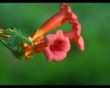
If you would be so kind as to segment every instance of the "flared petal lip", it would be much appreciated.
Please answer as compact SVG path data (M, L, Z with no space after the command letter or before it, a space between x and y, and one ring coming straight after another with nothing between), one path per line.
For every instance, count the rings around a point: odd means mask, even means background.
M44 53L48 62L52 60L52 59L57 62L62 60L66 57L66 53L70 50L70 43L68 37L65 37L63 34L62 30L57 30L55 34L48 34L46 37L45 42L47 42L48 43L45 48L44 51ZM59 45L60 44L61 45L56 46L58 47L54 46L54 42L59 42L60 41ZM54 50L52 49L51 48L51 47L55 47ZM53 46L52 44L53 42Z

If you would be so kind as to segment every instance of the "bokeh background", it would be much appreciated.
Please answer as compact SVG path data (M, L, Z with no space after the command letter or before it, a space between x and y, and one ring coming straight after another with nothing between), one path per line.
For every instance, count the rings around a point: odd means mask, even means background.
M71 6L73 12L78 16L78 19L82 27L82 30L81 35L83 36L85 43L85 50L82 52L78 50L77 46L73 43L71 45L71 49L68 54L66 58L62 61L57 63L53 61L49 63L46 62L46 59L43 53L37 54L33 54L34 58L30 60L31 59L20 60L14 57L10 51L0 42L0 85L109 85L110 83L110 3L69 3L67 4ZM22 33L29 35L31 34L43 24L46 20L59 11L59 3L0 3L0 28L4 28L5 29L10 27L14 27L19 28L24 32ZM48 32L50 33L54 33L57 29L63 29L63 31L66 31L71 29L71 25L67 23L66 23L52 31Z

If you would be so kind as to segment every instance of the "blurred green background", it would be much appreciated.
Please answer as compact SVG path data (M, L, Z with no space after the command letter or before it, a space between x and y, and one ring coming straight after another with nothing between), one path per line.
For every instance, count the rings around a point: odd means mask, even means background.
M0 85L106 85L110 84L110 68L109 70L110 64L110 12L110 3L69 3L67 4L71 6L73 12L78 16L78 19L82 27L82 30L81 35L83 36L85 43L85 50L82 52L79 51L75 44L71 43L71 49L68 53L67 57L62 61L56 64L53 60L49 63L46 62L46 58L45 57L42 53L40 54L34 54L34 58L30 60L29 59L21 60L16 59L8 49L0 42ZM13 27L20 28L25 34L29 35L33 33L38 28L49 18L53 15L59 11L59 3L0 3L0 28L6 28ZM67 23L66 23L61 26L50 32L50 33L54 33L56 30L60 28L64 31L70 30L72 26Z

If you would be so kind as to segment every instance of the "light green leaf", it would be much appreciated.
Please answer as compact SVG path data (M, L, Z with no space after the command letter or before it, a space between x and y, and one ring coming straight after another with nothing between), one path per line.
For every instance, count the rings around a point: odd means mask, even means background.
M11 31L5 30L4 29L3 34L10 35L16 35L16 33Z
M23 36L19 36L19 38L23 40L25 42L30 45L32 45L32 42L26 37L22 35Z
M13 28L13 31L17 34L21 35L23 33L19 30L21 29Z
M13 47L21 44L22 40L17 36L13 35L9 37L8 40L9 45L11 45Z

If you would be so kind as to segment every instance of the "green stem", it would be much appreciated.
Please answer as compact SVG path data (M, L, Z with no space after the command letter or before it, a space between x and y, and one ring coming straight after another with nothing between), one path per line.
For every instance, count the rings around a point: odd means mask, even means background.
M10 48L4 40L0 38L0 40L2 43L3 44L11 51L14 52L12 48Z

